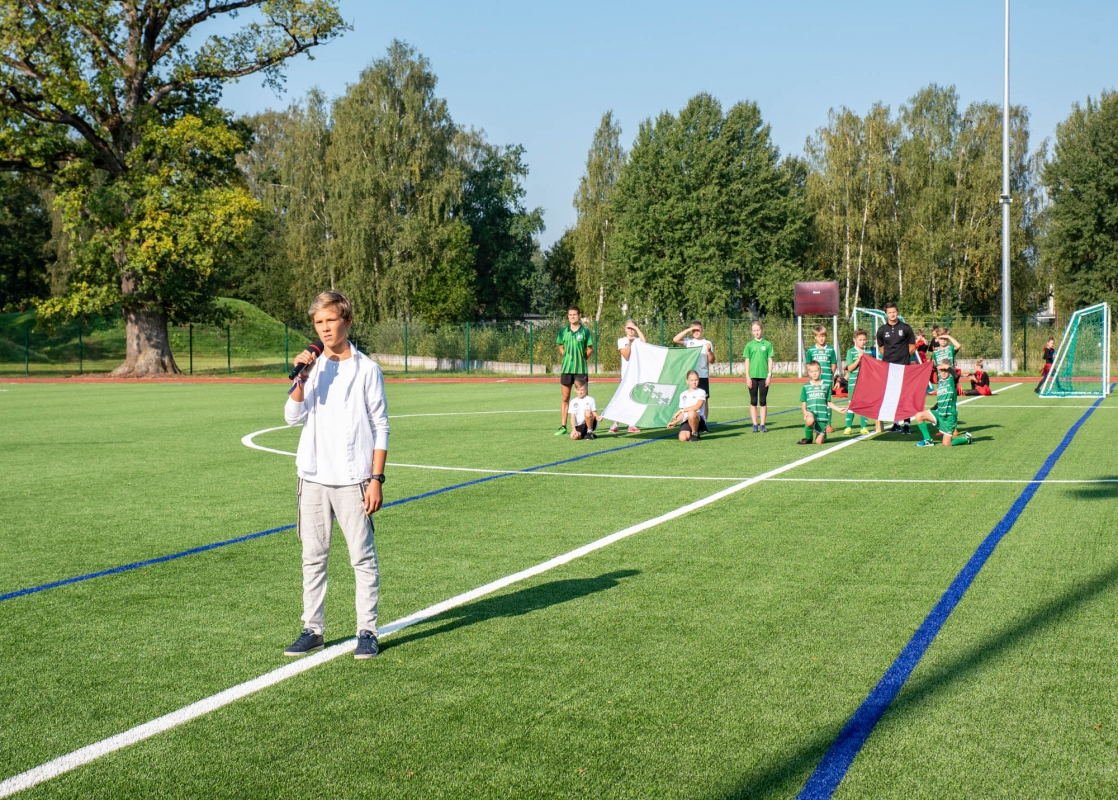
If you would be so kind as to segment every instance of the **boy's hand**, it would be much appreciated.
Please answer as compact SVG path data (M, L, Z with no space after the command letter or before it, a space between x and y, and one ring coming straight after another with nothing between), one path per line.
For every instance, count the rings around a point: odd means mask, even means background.
M316 354L308 349L296 356L293 362L293 365L302 365L313 366L317 358ZM304 376L310 371L305 369L302 374ZM301 380L306 381L305 376Z
M382 505L382 486L380 482L376 480L372 480L366 490L364 497L364 508L367 515L372 514L379 510Z

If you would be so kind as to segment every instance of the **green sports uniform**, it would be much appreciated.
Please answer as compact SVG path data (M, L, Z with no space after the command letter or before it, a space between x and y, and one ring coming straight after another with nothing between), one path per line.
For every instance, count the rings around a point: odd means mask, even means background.
M807 411L813 415L815 420L812 428L816 434L825 434L826 427L830 424L831 410L828 404L830 396L830 386L822 380L818 386L810 381L801 388L800 402L807 404ZM805 433L808 429L805 424Z
M561 368L561 373L576 375L585 375L587 371L586 349L592 345L592 338L589 330L584 326L580 326L577 331L572 331L568 324L559 332L556 342L564 347Z
M821 366L821 378L823 383L829 387L833 385L834 373L838 365L838 358L835 349L829 345L819 346L817 345L810 348L806 351L806 362L816 361Z
M948 344L948 346L937 348L933 351L933 362L937 367L942 360L947 360L953 368L956 364L956 351L954 345Z
M853 399L859 369L855 368L848 374L848 396ZM855 362L859 357L859 352L857 348L853 347L848 350L846 356L845 363L849 365ZM845 416L845 423L847 428L851 428L855 417L854 413L848 411ZM876 352L871 348L865 348L863 358L875 358ZM861 419L861 427L866 428L868 420L864 415Z
M957 405L957 389L953 375L949 373L945 375L940 375L937 380L937 402L936 407L931 413L936 417L936 424L941 434L956 432L958 422Z

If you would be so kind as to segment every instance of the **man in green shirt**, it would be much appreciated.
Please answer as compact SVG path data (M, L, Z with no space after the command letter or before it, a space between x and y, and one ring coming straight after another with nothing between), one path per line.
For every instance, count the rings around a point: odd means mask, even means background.
M593 353L593 344L591 335L588 329L581 325L581 312L577 306L571 306L567 313L569 324L560 331L556 340L561 361L561 373L560 378L562 398L561 403L561 424L555 435L566 435L568 431L566 427L571 390L575 380L581 378L584 383L588 382L587 358Z
M954 371L949 360L943 359L937 363L937 403L934 410L926 410L913 417L923 435L923 440L916 444L920 447L929 447L935 444L926 423L930 422L937 425L945 447L964 445L972 443L972 436L968 432L956 437L957 419L957 399L958 395Z
M774 349L771 342L763 338L763 329L760 321L752 322L752 339L743 350L745 365L746 379L750 394L750 413L752 425L752 432L767 432L766 424L767 408L767 391L771 383L774 355ZM758 426L758 415L760 421Z

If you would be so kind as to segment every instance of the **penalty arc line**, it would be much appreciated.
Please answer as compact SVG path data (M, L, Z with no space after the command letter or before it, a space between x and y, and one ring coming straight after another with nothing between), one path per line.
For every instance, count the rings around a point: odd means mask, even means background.
M1099 400L1075 422L1036 473L1035 482L1028 484L1003 517L978 547L865 700L846 723L817 766L798 795L796 800L829 800L845 777L858 753L905 684L997 546L1024 512L1026 507L1075 436L1103 399Z
M188 705L175 711L64 755L0 782L0 799L52 779L102 757L169 730L351 652L356 640L351 638L317 653ZM429 620L447 611L563 565L641 532L683 516L768 479L841 450L869 438L872 434L852 439L743 481L656 517L623 529L531 567L496 580L428 607L381 627L381 639L413 625Z

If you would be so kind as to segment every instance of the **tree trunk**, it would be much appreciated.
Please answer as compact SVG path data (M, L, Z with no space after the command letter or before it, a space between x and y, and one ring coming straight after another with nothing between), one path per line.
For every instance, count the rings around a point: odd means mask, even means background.
M166 316L163 312L144 309L126 308L124 312L126 323L126 361L110 374L115 377L140 378L182 374L175 362L170 350Z

